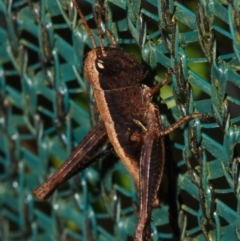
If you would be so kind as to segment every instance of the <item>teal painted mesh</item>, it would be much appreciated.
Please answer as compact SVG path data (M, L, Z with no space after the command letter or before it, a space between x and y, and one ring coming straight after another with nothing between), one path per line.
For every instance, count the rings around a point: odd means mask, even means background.
M131 240L137 220L137 195L132 179L116 156L110 153L106 158L103 151L97 163L72 179L55 193L49 201L43 202L37 200L32 194L32 190L45 180L67 158L73 147L86 135L94 120L94 106L92 98L88 98L90 90L83 73L83 62L85 54L92 48L92 44L71 3L67 0L50 0L35 1L17 0L13 1L1 0L0 5L0 190L0 240L8 241L23 240L41 240L45 241L68 240ZM167 139L167 156L163 186L163 199L160 207L153 210L152 221L153 240L240 240L239 161L238 145L239 141L240 69L240 1L215 0L183 1L161 0L131 1L110 0L104 5L107 27L126 51L139 53L150 68L157 81L161 81L168 68L172 68L175 73L170 84L161 91L163 99L162 103L174 103L167 109L165 104L161 105L161 112L165 127L175 122L188 113L199 112L210 115L207 120L196 120L184 125ZM98 35L93 19L95 6L92 0L88 0L84 4L81 0L81 7L98 42ZM103 44L108 45L106 36Z

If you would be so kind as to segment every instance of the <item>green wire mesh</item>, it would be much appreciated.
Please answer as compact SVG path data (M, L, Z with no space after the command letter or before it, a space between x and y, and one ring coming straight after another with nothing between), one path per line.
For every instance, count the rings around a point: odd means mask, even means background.
M84 56L93 46L70 0L45 0L39 1L27 0L0 0L0 7L0 164L0 240L8 241L23 240L41 240L45 241L68 240L131 240L136 225L138 198L133 182L120 161L112 153L105 158L103 154L95 164L72 179L55 193L48 202L40 202L32 194L32 190L45 180L66 158L91 127L94 120L94 105L88 95L91 91L83 74ZM141 51L141 58L149 66L157 81L161 81L168 67L174 70L171 83L172 96L163 98L162 103L168 103L175 101L171 108L161 107L161 113L165 126L175 122L188 113L199 112L210 115L208 120L195 120L185 125L171 136L171 141L167 138L167 155L163 189L163 200L159 208L154 209L151 223L154 241L161 240L240 240L239 156L238 151L239 135L240 75L240 2L236 0L208 0L190 1L152 0L141 1L109 0L104 3L105 25L126 51L133 52L133 48ZM96 6L93 0L88 0L80 4L97 42L99 43L96 27L94 22ZM111 38L104 37L104 45L111 44Z

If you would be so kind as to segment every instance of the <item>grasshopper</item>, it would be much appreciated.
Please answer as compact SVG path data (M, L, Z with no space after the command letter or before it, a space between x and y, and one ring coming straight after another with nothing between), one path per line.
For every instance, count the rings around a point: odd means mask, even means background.
M91 130L70 155L62 166L46 181L39 187L34 192L37 197L42 200L48 198L59 185L90 165L93 161L92 157L98 152L108 139L117 154L134 180L139 194L139 215L137 224L134 235L134 241L146 241L150 239L151 233L150 225L152 209L155 206L159 205L160 201L158 194L163 172L165 159L165 151L164 136L168 134L190 120L196 118L202 118L202 114L196 113L185 116L170 127L165 128L162 123L158 106L152 102L152 98L159 90L159 89L170 81L171 70L166 76L166 79L151 88L140 83L146 78L146 73L141 63L136 60L132 54L123 51L116 46L104 47L102 41L100 41L100 47L96 46L92 33L76 0L72 1L78 12L93 44L94 48L87 54L84 64L84 70L89 83L92 85L98 109L102 120ZM98 16L98 24L99 36L101 39L101 16Z

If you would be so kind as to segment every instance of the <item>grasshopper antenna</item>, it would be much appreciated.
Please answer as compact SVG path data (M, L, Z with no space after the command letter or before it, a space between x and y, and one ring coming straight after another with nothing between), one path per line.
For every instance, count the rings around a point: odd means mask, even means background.
M94 48L97 48L97 46L95 41L93 37L93 35L89 27L83 14L81 10L78 5L78 4L76 0L72 0L73 3L76 8L79 15L82 20L83 24L84 24L85 28L87 31L92 43Z
M104 56L106 55L103 44L102 37L102 30L101 26L102 14L102 8L97 0L98 14L97 21L97 25L99 37L100 43L100 47L102 55Z
M107 1L104 1L104 8L106 12L105 17L105 18L106 34L109 39L111 39L111 47L116 48L118 45L117 41L115 37L108 28L108 5Z

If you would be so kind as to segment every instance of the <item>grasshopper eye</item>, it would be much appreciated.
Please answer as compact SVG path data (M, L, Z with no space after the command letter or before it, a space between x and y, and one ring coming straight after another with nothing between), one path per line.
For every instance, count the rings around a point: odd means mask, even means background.
M122 71L122 65L120 61L113 58L98 58L95 63L96 67L96 68L98 71L100 73L105 76L110 77L116 76L118 74Z

